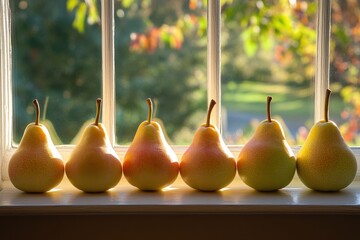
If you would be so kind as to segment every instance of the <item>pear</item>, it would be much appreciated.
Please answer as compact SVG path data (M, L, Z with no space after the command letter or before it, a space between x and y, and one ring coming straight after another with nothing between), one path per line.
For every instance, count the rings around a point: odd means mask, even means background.
M293 178L296 168L295 156L285 138L283 129L281 125L277 120L271 119L270 106L272 96L267 96L267 119L261 122L256 129L254 134L250 140L244 145L239 154L237 163L238 169L238 173L245 184L259 191L274 191L282 188L288 185Z
M308 188L319 191L338 191L348 186L354 180L357 170L357 164L355 156L345 142L337 126L334 122L329 120L329 103L331 92L331 90L327 89L325 103L324 119L316 123L311 129L304 143L297 156L297 172L300 179Z
M10 180L16 188L25 192L35 192L39 193L48 191L58 185L64 177L64 163L59 153L52 142L50 135L47 129L44 125L39 123L40 109L38 101L36 99L33 101L36 111L36 115L35 122L28 125L25 130L23 136L17 149L10 160L8 171Z
M76 146L71 154L69 159L65 166L66 175L72 184L77 188L85 192L104 192L111 188L116 186L122 177L122 165L109 140L105 127L99 121L101 109L101 100L99 97L96 102L97 106L96 117L94 123L88 125L85 130L79 142Z
M125 155L123 165L124 175L130 184L144 191L154 191L159 190L172 184L178 176L179 166L178 160L174 152L165 139L161 126L156 122L152 120L152 114L153 108L151 99L147 98L148 110L148 119L140 124L132 142Z
M216 191L225 187L232 182L236 174L236 162L234 157L225 144L216 126L210 123L210 117L212 110L216 103L214 100L211 100L208 111L206 123L202 124L198 129L195 134L192 142L181 158L180 165L180 173L182 178L186 184L195 189L203 191Z

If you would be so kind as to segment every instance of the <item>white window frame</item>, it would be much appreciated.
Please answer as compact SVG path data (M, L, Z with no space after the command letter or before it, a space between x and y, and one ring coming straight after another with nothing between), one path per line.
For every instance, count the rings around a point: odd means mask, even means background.
M13 118L11 60L11 56L10 9L8 0L0 1L0 12L4 13L0 17L0 33L6 36L1 38L0 47L1 53L0 62L0 160L1 176L3 180L8 180L8 175L7 171L9 158L15 150L12 140ZM110 140L119 156L123 158L128 146L123 146L115 145L115 111L116 107L115 96L114 63L114 0L101 0L102 42L102 83L103 91L102 96L105 103L103 107L102 117L102 121L108 131ZM220 67L221 57L221 52L220 43L221 37L220 33L221 23L220 0L208 0L208 8L207 12L208 24L207 74L208 82L208 103L212 98L218 103L213 110L211 121L220 128L221 124L221 71ZM321 119L323 111L325 92L329 85L329 55L330 33L331 17L330 13L331 5L331 1L325 0L317 0L318 5L317 10L317 37L316 44L317 48L314 99L314 123ZM61 145L56 146L66 161L74 146L70 145ZM235 145L230 145L229 148L236 158L241 149L241 146ZM172 146L179 157L185 150L187 146ZM359 167L360 157L360 147L351 147L356 156ZM294 146L293 149L296 154L300 147ZM358 169L357 177L360 175Z

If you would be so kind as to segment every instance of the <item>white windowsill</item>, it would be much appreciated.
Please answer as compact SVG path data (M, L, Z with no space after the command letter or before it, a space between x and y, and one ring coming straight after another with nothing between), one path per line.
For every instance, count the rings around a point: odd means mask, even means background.
M55 190L45 194L27 194L15 189L9 181L4 182L3 189L0 193L0 215L56 215L79 214L143 214L166 213L172 214L191 213L217 213L262 214L360 214L360 182L356 181L342 191L334 193L322 193L309 190L296 179L287 187L279 191L265 193L257 192L244 185L237 175L232 184L222 191L209 193L193 190L184 184L180 177L170 188L159 192L141 192L127 183L124 177L113 190L106 193L94 194L83 193L72 186L66 178Z
M3 189L0 193L0 215L67 215L78 214L82 215L93 214L101 215L118 214L173 214L192 213L215 214L219 213L234 214L335 214L360 215L360 179L359 168L355 181L345 189L339 192L331 193L324 193L312 191L306 188L295 175L294 180L285 188L276 192L263 193L255 191L244 184L237 175L232 183L222 191L209 193L196 191L187 186L179 176L171 188L158 192L143 192L128 184L124 176L116 187L107 193L95 194L86 194L72 186L65 177L62 183L54 190L45 194L26 194L14 188L7 175L8 160L14 149L8 152L2 167L3 179L4 177ZM67 159L74 146L57 146L65 160ZM122 160L127 147L117 146L116 151ZM184 146L173 147L179 158L187 147ZM228 146L236 157L242 147L236 146ZM355 155L360 167L360 148L352 148ZM293 147L293 151L296 155L300 147Z

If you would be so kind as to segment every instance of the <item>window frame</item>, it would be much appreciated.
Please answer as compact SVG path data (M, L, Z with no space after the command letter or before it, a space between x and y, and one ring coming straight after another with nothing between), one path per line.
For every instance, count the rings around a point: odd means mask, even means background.
M16 148L13 144L12 139L12 121L13 115L12 92L11 40L11 11L9 5L9 0L0 1L0 12L3 13L0 17L0 29L3 34L0 43L0 111L0 162L1 176L3 180L9 180L7 170L10 157ZM111 143L121 159L127 150L127 146L115 145L115 115L116 105L115 101L114 54L114 0L101 0L101 11L102 37L102 85L103 89L102 93L104 102L102 117L102 121L108 132ZM207 75L208 83L207 87L208 95L208 103L212 99L218 102L213 111L211 120L221 131L221 71L220 67L221 57L221 11L220 0L208 0L207 16L208 20L207 43ZM331 12L331 1L323 0L317 0L317 17L316 21L317 25L316 32L317 33L316 44L317 48L316 53L314 103L314 122L320 121L323 111L325 92L329 85L329 67ZM73 145L58 145L57 148L65 161L67 159L74 147ZM174 145L173 148L176 154L180 157L188 146ZM238 145L227 145L231 151L236 157L240 151L242 146ZM359 167L360 159L360 147L351 147L356 157ZM300 146L291 146L295 154L299 151ZM359 177L359 169L356 176Z
M10 9L8 1L0 1L0 31L3 36L0 39L0 107L0 120L1 118L0 127L0 166L2 171L1 178L4 179L4 173L6 172L8 160L13 148L12 143L12 90L11 92L12 87L11 56L11 41L10 28L11 24L10 17Z

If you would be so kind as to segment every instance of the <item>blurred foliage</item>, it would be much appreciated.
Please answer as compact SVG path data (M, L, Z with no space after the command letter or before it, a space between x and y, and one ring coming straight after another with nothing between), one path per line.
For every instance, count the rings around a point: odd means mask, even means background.
M339 84L340 88L340 94L343 99L345 106L341 113L342 120L341 125L342 132L346 141L353 145L360 145L360 95L359 91L360 75L360 6L360 1L352 0L347 0L345 1L335 1L332 6L332 41L331 82Z
M146 119L147 111L146 98L150 97L158 101L157 117L162 120L170 139L174 139L179 130L186 128L194 129L198 123L191 118L206 106L206 82L205 78L206 40L194 37L203 32L204 26L193 23L190 12L207 13L203 10L191 10L186 2L150 1L116 1L116 40L115 44L116 54L116 94L117 142L126 143L131 141L139 123ZM49 95L49 106L46 118L51 121L63 143L70 143L85 122L94 116L95 110L95 99L101 95L101 31L99 22L97 21L100 7L98 1L58 1L51 4L45 4L35 0L24 1L14 0L11 6L14 18L14 68L15 132L14 140L19 141L26 124L32 120L33 109L30 101L36 97L42 103ZM136 36L146 35L150 42L143 48L136 47ZM189 138L185 137L183 141L188 142Z
M69 13L66 8L66 1L54 1L50 3L34 0L15 0L10 1L13 19L12 33L13 49L13 92L15 113L14 130L14 142L19 141L26 126L29 122L34 121L34 109L32 105L32 100L37 97L42 108L48 96L48 106L46 112L46 119L50 121L63 143L69 143L83 123L95 114L95 99L101 95L101 37L99 27L85 26L85 32L81 34L71 26L75 15Z
M147 111L146 98L151 97L157 101L156 117L162 121L169 138L176 144L187 144L191 139L194 130L205 117L206 101L206 0L115 0L116 97L117 142L125 144L131 141L139 123L146 118ZM76 0L58 1L47 4L34 0L12 0L12 7L15 25L14 32L14 78L16 119L15 126L15 140L18 141L27 122L32 120L31 100L36 97L43 101L49 95L49 107L46 118L65 144L71 142L83 124L95 114L95 98L101 95L101 61L100 0ZM267 88L268 93L279 94L281 115L294 113L294 119L301 118L303 124L295 131L284 127L291 142L301 144L306 137L311 121L304 112L312 92L311 88L314 74L315 44L316 36L315 25L316 1L301 1L275 0L261 1L221 0L222 23L222 82L225 90L223 107L241 112L246 106L240 106L234 91L248 82L268 84L279 87ZM333 104L341 109L341 129L349 142L360 144L358 131L360 106L358 89L360 60L360 33L359 2L354 0L334 0L332 6L332 41L331 78L332 86L338 90L333 99L342 101L346 104ZM258 120L253 120L240 132L229 132L228 143L244 143L251 135ZM249 90L241 94L247 94L255 104L251 110L262 113L262 105L257 106L255 95ZM267 95L261 91L258 97L260 105ZM291 102L293 107L284 112L284 104ZM289 88L296 92L289 93Z
M316 9L316 4L312 1L298 1L292 5L286 0L280 0L276 1L234 1L231 5L226 3L223 7L223 14L225 18L224 37L225 39L223 51L225 56L229 56L229 63L226 65L233 68L236 63L233 63L234 59L237 60L243 56L242 67L238 66L238 69L244 69L244 61L258 63L255 66L250 68L251 74L255 81L279 81L282 77L278 75L272 77L271 74L272 69L283 69L287 72L284 81L302 84L306 84L310 81L314 74L314 60L316 47L315 45L316 35L313 23ZM226 82L227 79L234 80L234 75L231 71L229 76L224 76ZM234 36L239 36L239 39L233 39ZM244 48L239 47L242 42ZM222 72L226 74L228 69Z
M89 0L85 2L84 2L80 0L68 0L67 3L67 8L68 12L75 11L75 18L73 22L73 27L79 31L79 32L83 33L85 29L85 20L91 25L97 23L99 23L100 19L100 18L96 4L97 0Z
M117 87L116 91L117 99L117 132L118 142L127 143L131 141L139 123L145 120L147 115L147 107L145 99L149 97L153 99L156 107L156 118L161 119L169 138L176 144L187 144L192 136L184 137L180 142L179 131L186 129L195 129L200 120L191 118L201 109L206 109L206 81L205 77L206 67L206 42L200 35L202 30L200 24L194 20L194 16L206 16L205 9L191 10L186 1L153 1L132 1L132 4L123 5L123 1L118 1L116 7L117 17L115 23L117 27L116 36L116 77Z

